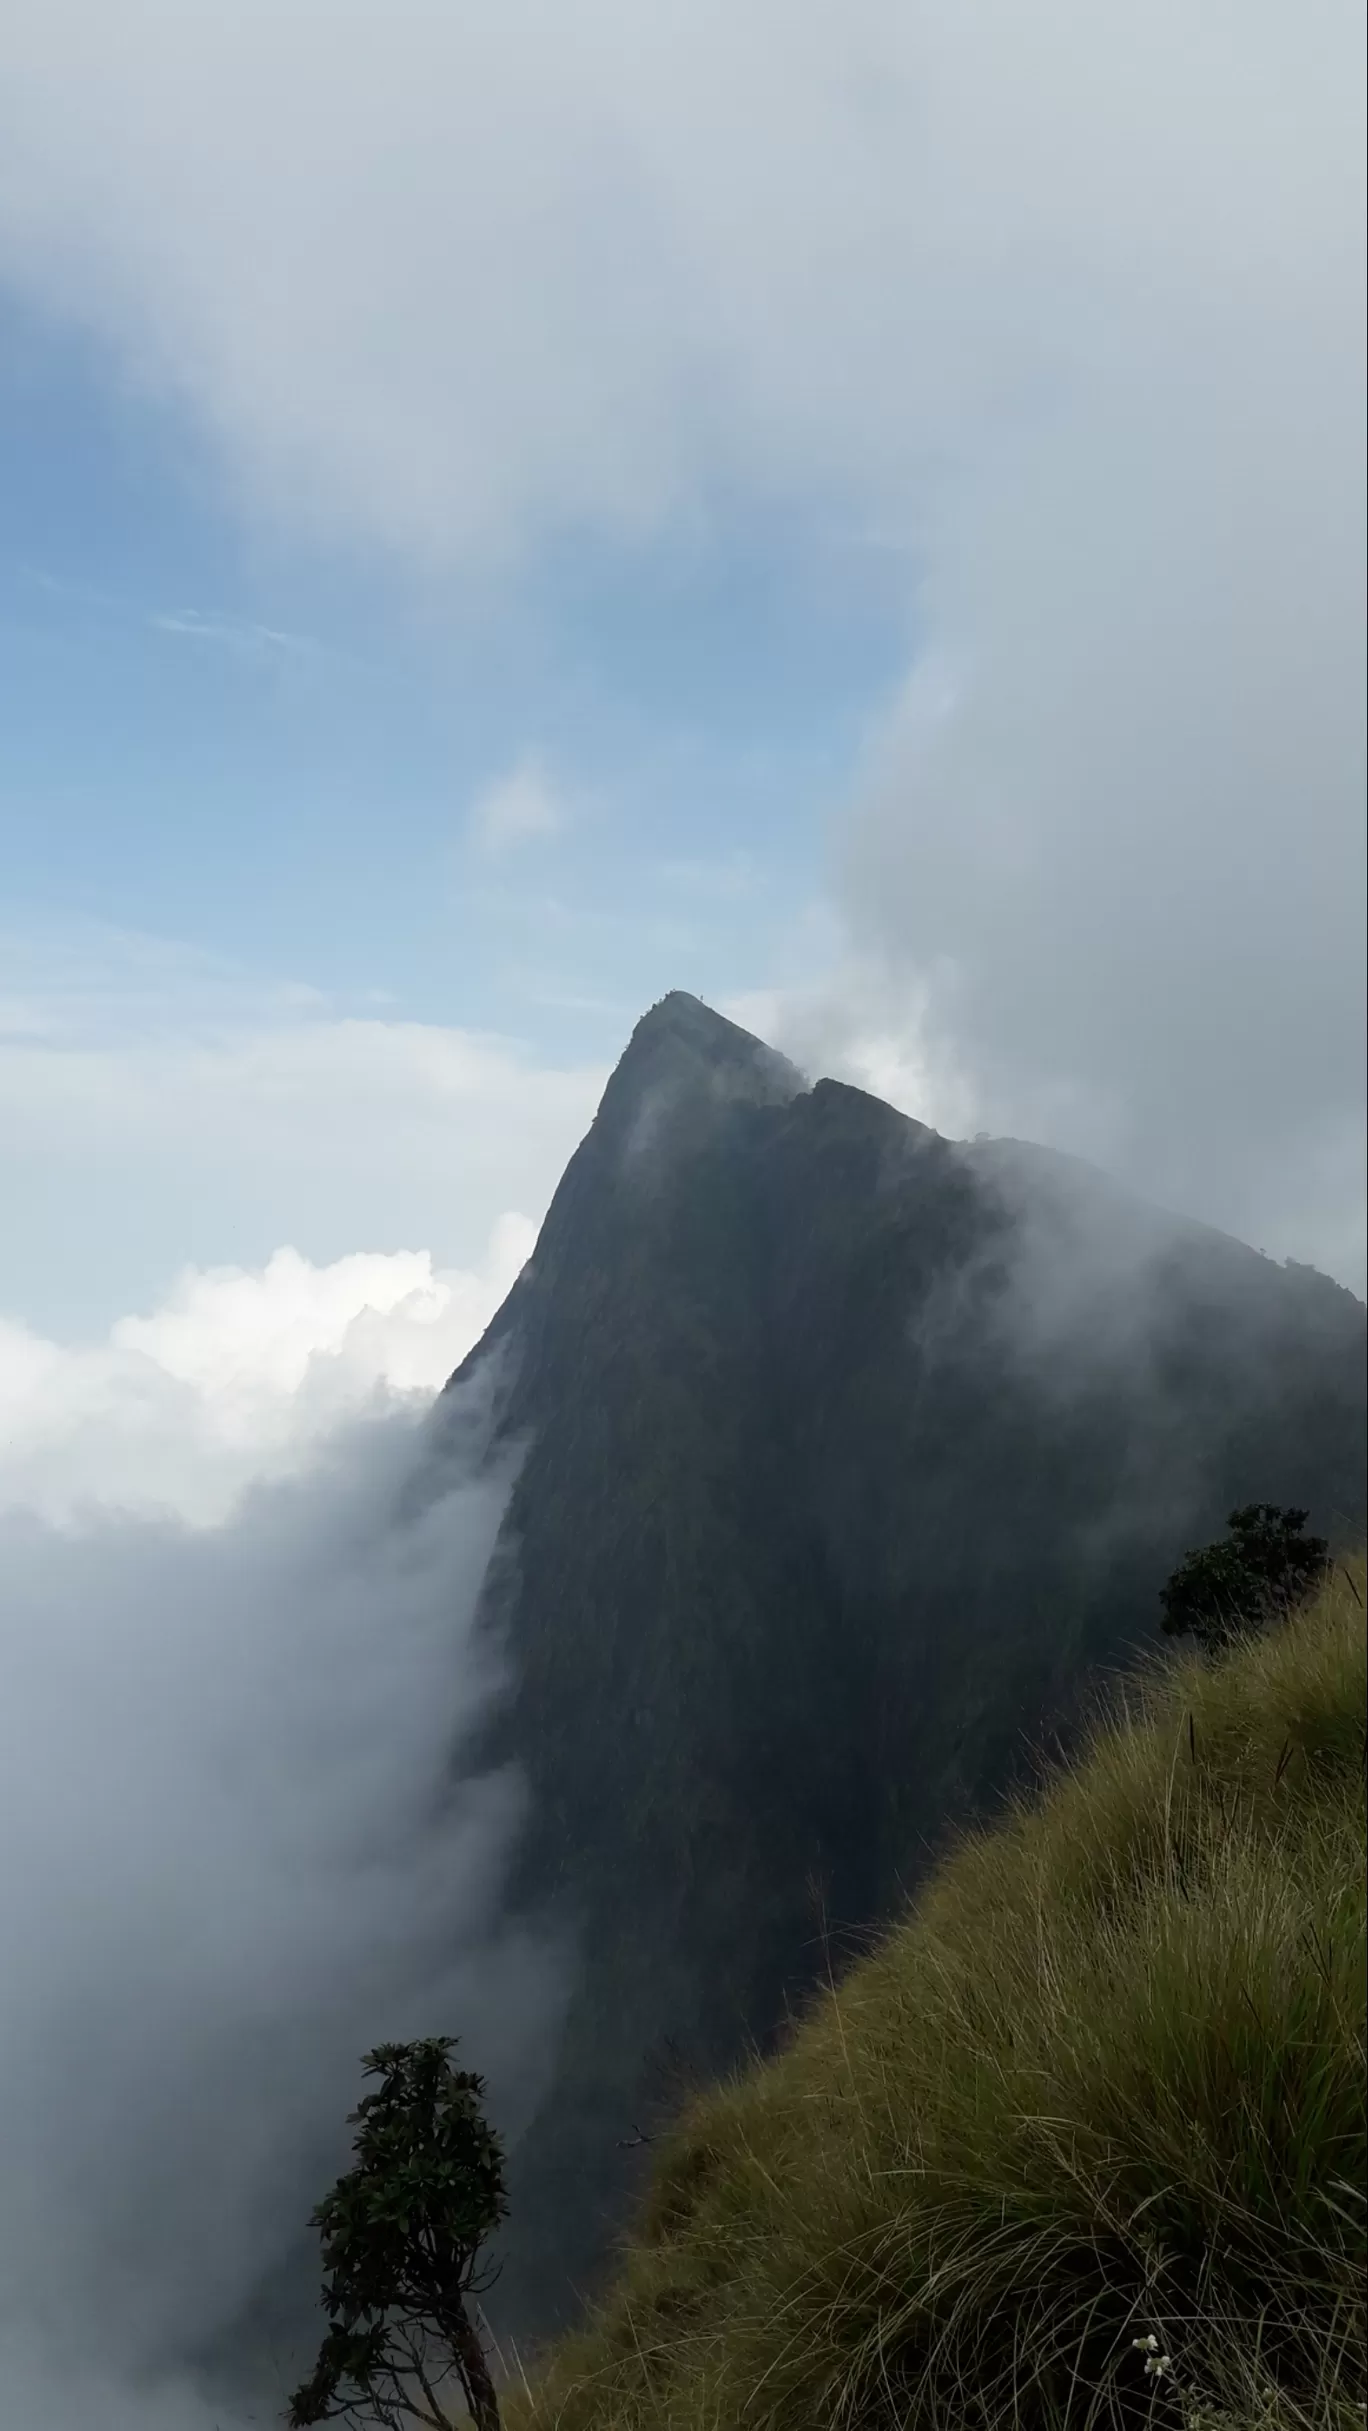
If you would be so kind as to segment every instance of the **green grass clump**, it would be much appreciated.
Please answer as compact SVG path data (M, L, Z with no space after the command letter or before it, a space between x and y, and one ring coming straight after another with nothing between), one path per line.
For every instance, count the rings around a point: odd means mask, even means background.
M1081 1761L956 1849L879 1952L823 1997L785 2052L699 2101L661 2143L650 2194L611 2295L581 2333L552 2353L532 2394L506 2401L515 2431L879 2431L1153 2424L1191 2431L1342 2431L1365 2420L1365 1644L1361 1563L1285 1626L1209 1664L1198 1655L1154 1664L1095 1727Z

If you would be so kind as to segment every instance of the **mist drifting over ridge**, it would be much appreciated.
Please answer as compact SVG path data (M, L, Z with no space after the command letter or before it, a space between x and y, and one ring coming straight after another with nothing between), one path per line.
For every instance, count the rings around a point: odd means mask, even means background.
M8 1853L0 1899L7 1963L0 1999L0 2384L9 2418L40 2431L86 2431L91 2419L132 2431L188 2431L273 2420L314 2330L317 2257L306 2214L344 2158L360 2050L389 2035L458 2031L474 2066L497 2054L496 2112L513 2127L545 2067L562 1989L558 1954L500 1923L498 1888L523 1809L515 1772L470 1774L465 1750L499 1680L498 1661L471 1636L476 1599L509 1489L507 1464L481 1472L484 1412L476 1397L444 1425L441 1491L431 1491L429 1435L411 1410L350 1423L321 1446L303 1475L251 1488L228 1518L203 1530L105 1512L63 1529L12 1509L0 1522L7 1691L0 1729L0 1824Z

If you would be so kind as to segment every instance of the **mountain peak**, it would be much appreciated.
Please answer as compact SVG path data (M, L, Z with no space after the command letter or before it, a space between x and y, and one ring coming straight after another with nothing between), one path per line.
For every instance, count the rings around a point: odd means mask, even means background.
M1361 1511L1363 1312L1336 1297L1308 1312L1288 1276L1214 1236L1210 1255L1113 1253L1121 1225L1104 1192L1053 1186L1037 1160L963 1152L861 1090L827 1078L809 1090L784 1058L689 994L674 992L642 1017L557 1191L529 1263L461 1377L500 1351L474 1408L493 1411L493 1453L517 1470L480 1613L510 1681L483 1739L480 1767L517 1766L530 1795L508 1896L513 1912L574 1930L577 1961L552 2083L513 2159L515 2237L499 2296L512 2334L538 2336L597 2272L632 2195L621 2154L633 2122L662 2116L665 2070L714 2079L780 2030L825 1972L813 1899L856 1934L897 1913L944 1830L1003 1797L1102 1667L1154 1632L1159 1582L1234 1506L1264 1497L1326 1515Z
M631 1143L645 1130L654 1135L664 1120L672 1120L689 1108L699 1112L727 1103L779 1104L807 1090L809 1085L802 1073L775 1050L692 995L676 989L657 1002L639 1019L606 1089L597 1122L611 1133L625 1126Z
M655 1001L634 1025L637 1030L722 1024L725 1018L717 1014L701 999L686 990L669 990L661 999Z
M665 1042L710 1065L761 1065L775 1067L799 1089L808 1086L801 1075L775 1050L689 992L675 989L653 1004L637 1023L619 1065L619 1070L644 1047L656 1053Z

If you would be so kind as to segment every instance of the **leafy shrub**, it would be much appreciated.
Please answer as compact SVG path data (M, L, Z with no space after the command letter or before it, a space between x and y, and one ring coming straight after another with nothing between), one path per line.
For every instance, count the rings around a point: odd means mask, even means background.
M455 2380L478 2431L499 2431L499 2403L464 2297L479 2284L479 2250L506 2214L502 2153L482 2114L483 2080L450 2066L451 2037L434 2037L407 2044L384 2044L364 2056L364 2073L381 2079L380 2089L364 2098L348 2121L357 2124L356 2161L310 2217L322 2234L326 2280L322 2301L331 2321L314 2372L292 2397L288 2419L293 2431L334 2419L397 2430L406 2420L449 2431L441 2388Z
M1161 1591L1164 1631L1171 1635L1192 1634L1208 1650L1217 1650L1242 1631L1284 1617L1317 1588L1328 1567L1328 1547L1324 1539L1302 1537L1307 1511L1256 1503L1230 1512L1228 1537L1189 1553Z

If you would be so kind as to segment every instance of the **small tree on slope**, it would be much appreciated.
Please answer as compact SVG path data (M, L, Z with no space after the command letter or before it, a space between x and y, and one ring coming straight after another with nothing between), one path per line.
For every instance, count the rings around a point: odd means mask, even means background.
M1258 1503L1229 1513L1229 1537L1187 1554L1159 1595L1164 1609L1163 1630L1170 1635L1193 1634L1207 1651L1216 1651L1244 1630L1284 1617L1316 1588L1328 1569L1327 1541L1302 1535L1308 1512Z
M288 2418L292 2431L334 2419L396 2431L413 2422L450 2431L440 2392L454 2382L464 2397L477 2431L498 2431L500 2407L466 2298L489 2281L476 2275L481 2246L507 2214L502 2150L483 2117L484 2080L451 2067L452 2037L433 2037L407 2044L384 2044L364 2056L364 2073L382 2080L353 2113L356 2161L310 2217L321 2232L326 2279L321 2300L330 2320L314 2372L292 2395Z

